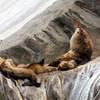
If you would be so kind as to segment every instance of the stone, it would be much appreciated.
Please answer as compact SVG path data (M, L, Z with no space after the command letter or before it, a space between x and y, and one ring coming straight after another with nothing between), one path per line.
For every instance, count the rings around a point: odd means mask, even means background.
M94 46L93 58L100 56L100 43L100 8L99 3L100 5L100 0L77 0L79 1L73 0L57 0L35 17L31 19L26 23L12 35L2 41L2 44L0 44L0 56L4 58L12 58L14 61L16 65L22 63L28 63L37 62L41 61L41 59L45 58L45 63L48 63L55 58L65 53L69 50L69 42L71 37L74 32L75 29L73 23L75 21L79 22L81 27L88 31L89 34L92 39ZM15 81L15 83L14 83L9 79L5 78L4 76L0 74L0 99L3 100L31 100L29 99L36 100L89 100L99 100L100 98L100 93L99 89L100 85L100 71L99 73L100 67L100 57L84 65L78 67L78 68L71 70L62 72L60 71L51 73L47 73L39 75L38 77L39 77L38 81L43 83L42 84L40 88L33 87L35 86L29 87L21 87L22 81ZM9 28L9 32L13 32ZM11 29L15 28L11 26L12 27Z

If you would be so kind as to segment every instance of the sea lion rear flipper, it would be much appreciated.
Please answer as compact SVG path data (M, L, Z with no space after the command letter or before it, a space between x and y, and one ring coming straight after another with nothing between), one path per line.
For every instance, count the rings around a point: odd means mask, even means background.
M58 66L60 63L60 61L55 61L51 62L48 66L51 66L58 67Z
M28 82L23 83L22 86L33 86L40 87L41 85L41 83L33 83L28 81Z

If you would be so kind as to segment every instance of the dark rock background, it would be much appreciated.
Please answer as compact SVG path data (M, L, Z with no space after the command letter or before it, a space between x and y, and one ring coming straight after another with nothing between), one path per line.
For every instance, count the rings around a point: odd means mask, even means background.
M70 45L69 44L70 39L75 30L73 23L73 21L78 21L82 27L83 27L88 31L90 36L92 39L94 46L93 58L100 56L100 52L99 54L100 49L99 45L100 41L100 0L78 0L80 1L72 0L58 0L52 5L47 9L39 15L30 21L26 24L19 30L13 35L5 40L3 42L0 46L0 56L6 58L11 58L14 60L15 64L25 63L38 62L44 58L45 59L45 63L48 63L55 58L65 53L69 50ZM0 88L2 92L0 92L0 97L4 100L99 100L100 98L100 90L99 92L100 83L99 85L100 79L99 71L100 67L100 58L97 59L92 62L91 62L76 69L69 71L61 72L57 72L46 74L39 75L39 81L43 83L42 84L41 88L31 87L22 87L21 85L21 81L17 82L16 81L17 85L16 87L13 82L9 79L7 79L3 76L1 75Z

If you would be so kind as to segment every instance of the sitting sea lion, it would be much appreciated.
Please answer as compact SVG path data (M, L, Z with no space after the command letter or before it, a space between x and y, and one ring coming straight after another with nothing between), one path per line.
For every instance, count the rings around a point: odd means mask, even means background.
M51 61L49 65L52 66L59 67L57 66L61 65L62 61L66 61L67 61L67 65L63 62L64 66L64 69L63 68L62 66L61 70L68 69L77 67L75 66L78 65L88 62L90 59L91 61L91 57L93 50L93 44L87 32L82 28L76 28L75 32L72 36L70 42L70 48L69 52L68 52L62 56L57 58L52 61ZM69 65L71 65L70 63L72 62L68 63L68 61L71 61L72 59L75 63L75 65L73 67ZM65 68L65 65L66 65L67 68ZM60 70L60 68L58 69Z

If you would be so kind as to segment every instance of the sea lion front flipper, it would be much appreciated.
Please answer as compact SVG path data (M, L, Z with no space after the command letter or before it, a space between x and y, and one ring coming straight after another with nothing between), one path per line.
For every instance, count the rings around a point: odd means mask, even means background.
M62 70L63 71L75 68L77 65L75 61L73 60L69 61L63 61L59 64L58 69L58 70Z
M59 70L58 69L58 67L48 66L44 66L45 72L50 72Z

